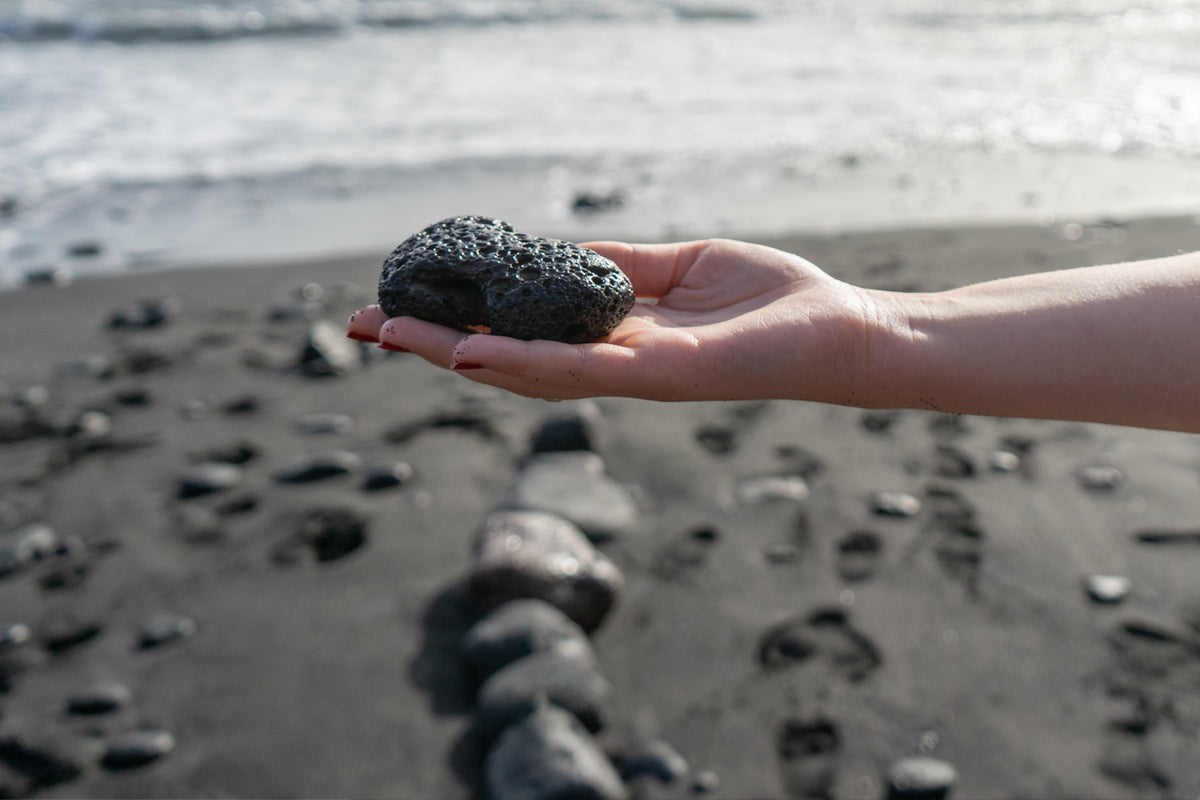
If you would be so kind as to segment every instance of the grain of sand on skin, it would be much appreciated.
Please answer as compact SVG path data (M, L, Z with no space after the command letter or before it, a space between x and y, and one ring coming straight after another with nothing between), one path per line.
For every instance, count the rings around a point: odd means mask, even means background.
M486 391L413 358L328 335L370 295L379 260L110 278L0 295L0 564L0 786L15 796L471 796L482 782L499 792L521 746L489 751L477 731L482 699L495 719L528 707L529 687L549 678L583 720L543 713L508 741L570 742L590 769L564 779L639 796L879 797L920 788L962 797L1175 796L1200 793L1200 771L1191 755L1200 702L1195 576L1198 455L1194 437L1090 425L875 412L798 403L665 405L616 400L551 405ZM1067 243L1051 229L952 230L791 239L783 244L843 278L891 289L940 288L999 275L1200 249L1200 228L1182 219L1125 224L1122 245L1100 225ZM469 590L480 528L518 503L568 520L586 541L532 560L526 585L560 598L555 582L570 576L579 592L589 564L612 564L612 604L581 640L569 620L516 638L551 648L485 692L461 648L483 611ZM881 492L911 514L879 514ZM579 482L566 491L546 476Z

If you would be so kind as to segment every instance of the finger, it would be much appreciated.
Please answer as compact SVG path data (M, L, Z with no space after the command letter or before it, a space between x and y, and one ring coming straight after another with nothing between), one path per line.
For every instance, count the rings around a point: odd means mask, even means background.
M379 329L379 344L386 349L409 351L438 366L445 368L451 367L453 352L456 344L466 335L462 332L451 328L410 317L395 317L386 321Z
M377 305L371 305L357 311L350 316L347 325L347 337L361 341L377 342L380 328L388 320L388 315Z
M665 244L635 244L607 241L597 241L581 245L613 261L629 278L638 297L661 298L676 286L689 269L704 246L705 242L696 242Z

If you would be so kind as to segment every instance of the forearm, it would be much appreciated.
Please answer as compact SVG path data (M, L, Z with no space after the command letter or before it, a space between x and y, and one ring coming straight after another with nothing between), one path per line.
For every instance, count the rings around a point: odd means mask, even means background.
M942 293L880 296L880 306L887 309L887 343L875 350L880 366L880 404L999 416L1082 420L1200 432L1200 253L1164 259L1044 273L974 285Z

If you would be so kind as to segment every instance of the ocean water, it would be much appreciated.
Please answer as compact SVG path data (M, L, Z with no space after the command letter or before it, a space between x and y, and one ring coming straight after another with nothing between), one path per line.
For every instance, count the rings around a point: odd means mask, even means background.
M382 251L415 228L453 213L491 213L538 232L581 237L611 232L653 237L1017 218L1053 220L1085 213L1195 212L1200 205L1200 0L1024 0L207 0L0 0L0 279L12 283L27 270L65 264L81 272Z

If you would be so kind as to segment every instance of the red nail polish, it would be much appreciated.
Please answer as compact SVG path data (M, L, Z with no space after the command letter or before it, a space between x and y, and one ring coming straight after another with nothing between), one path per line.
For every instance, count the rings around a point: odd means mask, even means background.
M386 342L380 342L378 346L382 349L393 352L407 353L410 352L407 348Z
M451 367L452 370L459 371L477 369L482 369L483 365L475 362L463 361L455 362Z
M378 342L377 338L370 335L351 331L346 334L349 339L364 342Z

